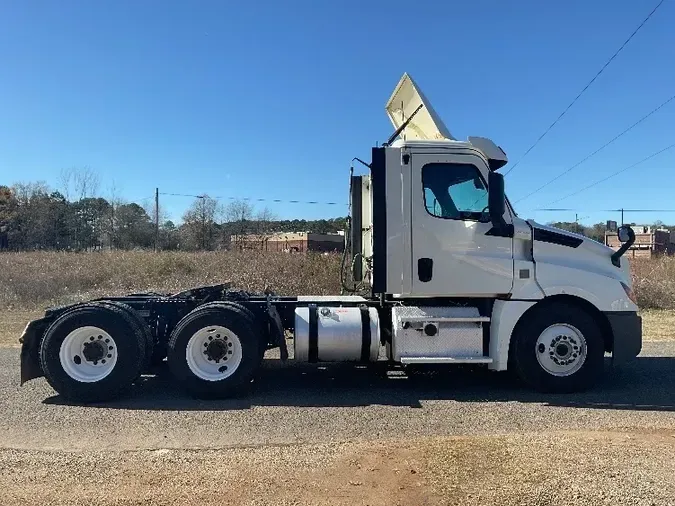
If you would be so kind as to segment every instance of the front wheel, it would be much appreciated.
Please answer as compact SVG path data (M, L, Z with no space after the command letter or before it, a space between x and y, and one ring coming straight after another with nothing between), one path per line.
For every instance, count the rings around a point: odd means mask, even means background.
M516 371L523 381L541 391L561 393L579 391L590 388L602 374L604 358L604 343L600 328L587 312L579 308L564 304L557 304L533 310L516 329L512 340L513 351L512 356Z

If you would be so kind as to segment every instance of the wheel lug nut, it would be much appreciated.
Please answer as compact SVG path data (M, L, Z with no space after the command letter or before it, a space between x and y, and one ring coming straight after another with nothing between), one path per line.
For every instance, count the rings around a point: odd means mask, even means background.
M208 338L209 341L212 341L213 339L212 335L211 337L210 335Z
M92 336L88 339L90 339L90 341L94 341L94 336Z
M113 350L113 346L109 346L108 348L109 350Z
M105 341L107 343L111 342L110 341L110 339L106 338Z
M100 336L99 334L98 339L101 340L102 338L101 334Z
M112 358L112 354L108 354L107 356L108 358Z
M102 359L101 362L103 364L105 364L106 360L104 359Z

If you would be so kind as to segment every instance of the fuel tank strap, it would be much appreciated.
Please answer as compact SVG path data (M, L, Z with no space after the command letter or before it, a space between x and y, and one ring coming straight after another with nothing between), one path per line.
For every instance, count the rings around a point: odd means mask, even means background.
M318 310L316 304L310 304L308 307L309 311L308 326L308 362L313 363L318 362Z
M360 311L362 334L361 359L362 362L370 362L370 356L371 338L372 340L371 332L369 308L364 305L359 306Z

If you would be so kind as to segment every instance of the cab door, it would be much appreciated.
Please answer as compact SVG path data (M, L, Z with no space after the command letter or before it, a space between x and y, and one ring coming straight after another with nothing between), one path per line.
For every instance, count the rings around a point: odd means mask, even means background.
M504 295L510 293L513 281L513 248L512 227L495 229L489 219L487 177L489 168L481 157L469 152L464 154L412 154L411 216L412 258L412 294L422 296L460 296L474 297ZM504 216L507 224L512 223L508 210Z

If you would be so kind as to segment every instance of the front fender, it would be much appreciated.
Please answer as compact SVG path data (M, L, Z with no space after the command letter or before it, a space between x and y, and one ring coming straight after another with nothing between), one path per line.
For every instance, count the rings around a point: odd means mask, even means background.
M626 295L619 282L605 278L597 279L595 283L590 282L592 286L579 286L565 285L545 286L543 289L546 297L558 295L568 295L577 297L585 300L601 311L636 311L637 307Z

